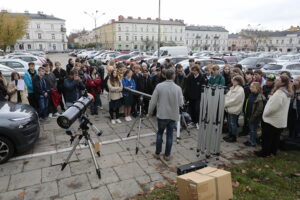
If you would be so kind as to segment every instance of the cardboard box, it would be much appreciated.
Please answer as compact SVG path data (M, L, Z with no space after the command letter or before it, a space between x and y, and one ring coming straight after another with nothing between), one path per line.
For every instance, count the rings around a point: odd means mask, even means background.
M181 200L216 200L216 189L215 178L210 176L199 174L201 173L191 172L192 173L185 174L177 177L177 182L179 194Z
M231 173L227 171L210 167L207 167L196 171L196 173L209 176L215 178L216 188L216 192L217 200L228 200L233 198L233 193L232 184Z

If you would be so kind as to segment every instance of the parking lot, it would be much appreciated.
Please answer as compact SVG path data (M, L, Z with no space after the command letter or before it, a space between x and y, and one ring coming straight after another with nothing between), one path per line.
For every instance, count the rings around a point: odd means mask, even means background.
M102 144L100 148L101 156L96 158L100 166L102 178L99 180L96 174L94 165L89 151L86 146L82 145L71 158L70 164L61 172L61 164L67 156L72 146L70 145L69 138L63 129L58 126L55 119L41 123L41 130L40 137L32 150L23 155L13 158L7 163L0 166L0 199L7 200L19 199L30 200L38 199L49 200L59 199L70 200L91 200L99 199L103 200L116 199L126 199L134 196L143 191L149 190L157 184L172 182L176 177L176 170L178 166L200 160L196 155L197 133L197 129L192 129L190 135L183 131L181 135L182 139L178 144L174 140L171 161L157 160L152 157L155 147L155 134L149 123L145 120L145 126L142 126L140 146L140 151L135 155L137 127L136 125L131 133L131 137L127 138L127 134L133 122L124 122L121 124L112 125L109 119L107 98L104 93L101 97L104 109L96 116L90 116L91 121L95 124L97 128L103 131L102 136L98 137L91 131L90 133L94 141L98 141ZM222 153L218 160L211 158L207 165L221 167L225 164L242 162L249 157L254 148L246 148L242 144L247 138L241 137L236 144L222 143L221 148ZM64 67L68 58L67 54L53 54L48 56L53 61L60 61ZM72 125L72 129L78 133L78 124ZM155 119L151 119L155 124Z

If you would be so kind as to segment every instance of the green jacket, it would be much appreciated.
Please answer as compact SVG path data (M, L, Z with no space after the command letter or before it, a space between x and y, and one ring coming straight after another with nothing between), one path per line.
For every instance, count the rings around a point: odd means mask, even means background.
M225 86L225 80L223 76L219 73L217 76L213 76L215 75L211 76L211 77L208 82L208 85L216 85Z
M249 121L250 124L258 124L261 120L264 109L264 104L265 96L264 98L263 94L259 93L256 99L253 104L251 113L251 117ZM248 103L249 98L248 100L247 98L244 112L247 117L247 113Z

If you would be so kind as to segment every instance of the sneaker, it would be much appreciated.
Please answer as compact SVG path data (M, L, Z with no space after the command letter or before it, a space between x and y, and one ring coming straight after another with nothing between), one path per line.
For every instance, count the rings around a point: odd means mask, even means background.
M128 117L128 120L131 121L132 121L132 119L129 115Z
M49 118L53 118L53 114L51 112L49 115Z
M101 105L100 110L103 110L103 107Z
M253 144L252 144L248 141L247 141L243 143L245 146L251 147L255 147L257 145Z
M57 117L61 115L57 112L52 115L55 117Z
M165 161L170 161L171 157L170 159L170 156L167 156L163 155L165 156L163 157Z
M126 118L125 116L125 121L128 121L126 122L130 121L128 115Z
M120 124L123 122L119 119L116 119L116 122Z
M160 159L160 154L153 153L152 156L156 159Z
M199 130L199 125L200 124L196 123L196 129Z
M117 123L116 122L113 118L111 121L111 122L113 125Z

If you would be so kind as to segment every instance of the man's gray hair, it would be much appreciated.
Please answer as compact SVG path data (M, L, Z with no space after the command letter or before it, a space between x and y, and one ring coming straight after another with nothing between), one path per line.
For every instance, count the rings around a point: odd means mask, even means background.
M172 80L175 74L174 70L170 69L168 70L166 70L165 75L166 75L166 79L168 80Z

